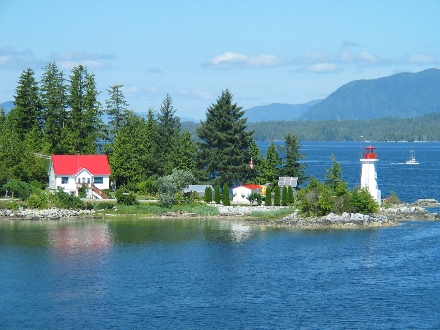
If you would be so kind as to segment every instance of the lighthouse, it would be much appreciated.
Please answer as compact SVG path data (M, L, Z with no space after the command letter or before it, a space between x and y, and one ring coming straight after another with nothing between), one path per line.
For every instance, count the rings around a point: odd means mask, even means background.
M370 193L375 201L381 206L381 192L378 188L377 181L377 174L375 168L375 164L378 160L377 154L375 152L375 148L372 146L368 146L365 148L365 152L360 160L362 165L361 174L361 188L366 188Z

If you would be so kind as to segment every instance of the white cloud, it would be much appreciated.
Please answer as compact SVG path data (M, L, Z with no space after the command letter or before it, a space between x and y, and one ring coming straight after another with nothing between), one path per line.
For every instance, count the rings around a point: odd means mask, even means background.
M202 99L210 99L212 98L212 94L208 92L197 90L195 90L191 92L191 94L196 96Z
M334 73L342 70L339 66L334 63L317 63L315 64L314 64L302 66L296 69L296 72L301 72L320 73Z
M230 52L226 52L213 58L209 63L204 64L204 66L214 68L221 68L244 67L259 68L280 66L286 64L285 60L271 54L263 54L256 57L239 54Z
M10 70L24 70L31 67L38 69L44 65L44 61L38 57L34 56L33 52L29 49L22 50L18 50L14 47L6 47L4 48L0 48L0 68Z
M307 52L295 60L296 63L307 64L314 64L319 63L328 62L328 57L326 53L312 52Z
M349 51L345 50L341 50L339 54L339 61L343 63L352 63L356 62L356 56L355 56Z
M421 65L432 64L438 62L438 60L436 56L430 55L418 54L414 54L409 56L409 61L412 63Z
M359 55L358 56L358 64L362 66L367 66L386 65L391 64L391 60L381 58L375 55L369 53L365 51L361 51Z

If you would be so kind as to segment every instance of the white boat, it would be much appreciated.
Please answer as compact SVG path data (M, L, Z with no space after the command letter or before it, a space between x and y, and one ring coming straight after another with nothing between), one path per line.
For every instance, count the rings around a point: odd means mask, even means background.
M411 150L410 153L410 157L406 162L406 164L417 165L420 163L416 160L415 155L415 154L414 150Z

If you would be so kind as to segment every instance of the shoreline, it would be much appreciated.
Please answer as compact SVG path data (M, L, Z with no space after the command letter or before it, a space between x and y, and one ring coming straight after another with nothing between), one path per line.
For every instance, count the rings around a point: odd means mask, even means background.
M333 213L320 217L301 217L295 212L278 219L264 219L264 212L276 211L286 207L264 206L234 206L212 205L219 209L219 215L199 215L195 213L171 212L155 215L129 214L98 214L93 210L69 210L54 208L40 210L32 209L8 210L0 210L0 221L10 220L55 221L63 219L111 219L115 217L135 217L139 219L210 219L242 221L248 226L302 229L323 229L330 228L334 229L387 227L398 226L400 221L418 220L423 221L440 221L440 214L429 212L425 207L440 207L440 203L435 200L419 200L409 205L404 203L388 208L380 208L380 212L376 214L366 215L358 213L345 213L338 215ZM250 214L255 211L262 213L256 216Z

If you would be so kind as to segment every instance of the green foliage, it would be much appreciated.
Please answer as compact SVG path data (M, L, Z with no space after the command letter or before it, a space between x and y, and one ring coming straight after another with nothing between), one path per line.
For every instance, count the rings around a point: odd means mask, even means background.
M272 205L272 191L270 186L269 185L266 189L266 194L265 205L270 206Z
M247 198L249 200L250 204L251 206L256 200L258 205L261 205L261 196L258 192L255 191L251 192Z
M294 135L289 131L284 137L285 141L284 146L278 146L281 158L283 159L280 170L280 176L291 177L298 177L298 187L302 184L307 180L306 171L306 163L300 161L306 157L300 152L300 144L296 135Z
M115 203L111 202L99 202L95 204L94 207L95 210L110 210L114 209L115 205ZM137 205L136 203L135 205Z
M141 194L143 194L154 195L157 191L156 181L151 178L148 179L143 181L137 184L137 192Z
M278 219L290 214L294 213L296 211L294 208L288 207L286 208L282 208L278 210L268 211L269 212L263 211L252 211L250 215L251 217L255 217L262 218L269 220L274 219Z
M206 118L197 129L197 133L200 140L198 160L201 168L208 174L209 179L220 185L226 183L231 186L244 181L249 173L250 150L249 150L252 139L252 132L248 131L246 124L247 119L243 118L244 112L242 108L232 103L232 94L226 89L213 105L207 109Z
M274 191L274 196L273 205L275 206L279 206L281 205L280 192L280 188L279 186L275 186Z
M110 98L105 101L106 105L105 111L109 119L107 137L108 140L113 141L121 128L122 127L127 125L128 111L128 105L122 92L120 89L124 85L114 85L107 89L109 94Z
M59 186L57 191L54 195L53 202L57 207L67 209L85 209L85 204L80 198L62 191L64 190L60 187Z
M195 179L191 171L185 170L181 170L173 169L172 174L161 177L156 180L156 184L158 188L159 201L160 205L166 207L170 207L177 202L176 194L181 191L195 180Z
M220 186L218 185L216 185L215 188L214 198L214 202L217 204L220 204L221 198L220 190Z
M3 189L11 193L11 197L14 198L21 198L19 199L24 200L28 199L31 194L32 190L32 186L29 184L20 180L16 179L12 179L7 183L3 185Z
M366 188L362 188L356 187L350 195L349 202L348 202L352 212L355 212L365 214L369 214L377 212L379 207L377 203Z
M117 200L117 204L130 205L136 205L140 203L137 200L135 195L131 192L126 192L126 190L125 189L121 189L116 192L115 196Z
M48 205L49 199L45 193L40 193L38 194L33 194L28 198L27 203L28 207L36 209L42 209L48 207Z
M327 214L331 212L332 207L331 196L331 192L329 187L323 183L321 183L315 178L313 176L307 186L299 191L300 208L302 213L307 216L322 216Z
M205 189L204 197L204 201L207 203L211 203L213 199L212 192L212 188L208 186Z
M78 188L78 192L79 198L86 198L87 196L87 188L86 184L83 183L79 189Z
M223 205L228 206L230 205L230 194L228 185L226 183L223 185L222 194L222 201Z
M288 191L286 186L283 186L282 191L281 203L283 206L287 206L289 202Z
M294 204L294 192L292 187L290 185L287 189L288 199L288 204L290 205Z
M265 183L269 183L273 185L276 185L278 181L281 172L280 171L282 160L278 154L276 147L273 140L269 146L268 146L265 157L261 159L258 173L258 177L256 179L257 182Z

